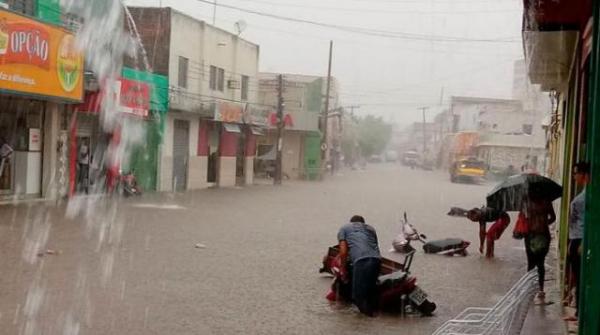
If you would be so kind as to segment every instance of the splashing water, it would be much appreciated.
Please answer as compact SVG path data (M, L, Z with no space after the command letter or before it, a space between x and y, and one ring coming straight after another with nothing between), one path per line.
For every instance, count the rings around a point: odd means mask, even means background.
M142 142L145 137L145 127L127 120L120 111L119 104L114 95L124 62L124 58L131 57L135 63L141 54L144 70L150 70L147 55L142 46L141 39L131 15L120 0L60 0L64 13L80 18L82 23L77 29L76 36L77 46L85 56L87 70L93 72L100 84L103 97L100 112L101 125L105 133L120 133L120 141L105 148L104 157L109 157L108 164L125 164L132 147ZM80 261L77 278L72 278L73 282L72 301L58 321L63 334L76 335L91 322L93 307L90 298L90 291L93 287L92 280L88 280L87 272L99 272L100 276L93 279L99 281L103 289L107 288L112 278L115 260L118 256L124 229L125 222L119 213L119 201L112 198L98 195L84 196L76 196L68 200L65 217L82 223L86 239L90 240L91 249L98 254L98 269L92 269L89 264ZM52 221L48 208L38 212L30 207L27 212L26 223L22 239L23 243L22 256L24 263L35 267L36 275L32 280L23 303L17 306L14 321L20 323L20 334L39 334L48 328L42 315L45 306L53 303L51 295L47 295L43 277L44 259L37 255L45 249L51 233ZM102 181L97 181L94 185L101 190ZM65 171L62 170L60 178L65 179ZM124 280L122 284L123 296L126 285ZM124 22L134 36L127 32ZM59 193L58 188L51 191Z

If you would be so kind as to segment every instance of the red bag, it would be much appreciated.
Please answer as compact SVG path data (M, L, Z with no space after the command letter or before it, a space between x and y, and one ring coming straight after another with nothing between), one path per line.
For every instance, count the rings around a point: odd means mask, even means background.
M522 239L528 234L529 230L527 219L523 213L519 212L518 218L516 222L515 227L513 231L513 238L518 239Z

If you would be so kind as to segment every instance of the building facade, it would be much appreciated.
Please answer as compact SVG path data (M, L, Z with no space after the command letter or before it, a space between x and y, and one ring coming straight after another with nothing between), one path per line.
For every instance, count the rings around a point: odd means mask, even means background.
M321 172L321 141L320 122L324 113L324 100L326 85L326 78L315 76L292 74L283 74L284 123L285 127L283 138L283 168L284 176L295 179L300 178L315 179ZM278 98L278 88L277 79L280 74L272 73L259 73L259 102L264 105L276 106ZM261 162L274 158L274 154L267 154L275 151L277 140L277 118L274 108L270 115L270 123L265 137L258 139L259 151L262 155ZM337 89L331 89L330 94L331 98L330 110L337 108ZM335 125L329 124L332 130L329 135L331 146L342 144L335 142L336 134L333 130L337 129ZM335 118L333 112L330 118ZM333 83L331 87L338 87Z
M73 33L67 30L32 17L36 14L35 5L32 10L27 3L18 3L9 1L2 6L9 9L0 9L0 17L4 23L0 36L0 71L3 75L0 84L0 144L2 148L0 162L0 199L42 198L53 199L66 193L69 169L66 157L68 153L67 136L67 124L72 106L83 100L83 56L75 49ZM38 41L42 48L22 48L16 41L19 36L26 36L34 34L42 37ZM24 16L18 13L25 13L32 16Z
M523 111L523 103L519 100L498 99L471 97L452 97L449 112L451 117L445 118L451 121L450 129L452 133L478 133L478 139L475 144L474 153L487 164L491 173L500 173L510 168L518 169L538 170L544 165L545 159L544 132L542 128L542 113L534 110L528 113ZM452 158L443 159L445 167L451 162ZM447 139L453 140L454 136Z
M600 196L600 145L600 100L600 77L597 70L600 63L600 53L597 46L600 42L599 22L600 18L600 3L591 0L571 1L558 0L550 2L524 1L522 34L528 78L532 84L538 85L551 97L551 109L546 122L547 144L549 151L549 161L547 174L563 185L563 195L560 200L558 224L560 283L565 284L567 266L568 228L571 201L582 189L573 179L573 165L579 161L589 161L591 165L591 182L586 187L586 201L583 246L581 252L581 280L575 284L580 285L578 334L584 335L600 333L600 229L597 223L600 218L600 207L598 203Z
M160 152L159 167L159 191L179 191L204 188L215 185L225 187L252 183L256 138L261 132L257 129L264 124L265 106L257 105L259 46L232 34L170 8L133 8L129 9L137 25L151 65L156 73L169 77L170 105L166 118L163 141Z

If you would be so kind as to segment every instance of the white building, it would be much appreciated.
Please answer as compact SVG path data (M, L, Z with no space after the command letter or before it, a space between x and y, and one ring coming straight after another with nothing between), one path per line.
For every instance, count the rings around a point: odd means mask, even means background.
M240 38L236 35L208 24L171 8L130 8L155 73L168 75L170 83L170 107L164 132L159 171L159 190L166 191L204 188L212 185L229 186L248 184L252 183L256 136L259 132L254 126L266 125L265 109L257 105L259 46Z
M480 136L477 147L477 155L489 165L491 170L500 171L512 166L517 169L526 165L535 168L545 157L544 140L544 132L541 126L542 116L537 111L533 110L529 113L523 112L523 103L519 100L496 99L472 97L452 97L451 102L450 112L453 117L453 133L466 132L477 132Z

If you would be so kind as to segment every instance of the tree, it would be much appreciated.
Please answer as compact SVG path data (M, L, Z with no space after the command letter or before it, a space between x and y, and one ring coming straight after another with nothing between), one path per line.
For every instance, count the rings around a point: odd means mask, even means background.
M376 117L372 115L367 115L367 116L360 118L357 123L358 143L361 153L365 157L369 157L372 155L382 153L391 138L392 126L384 121L381 117Z

